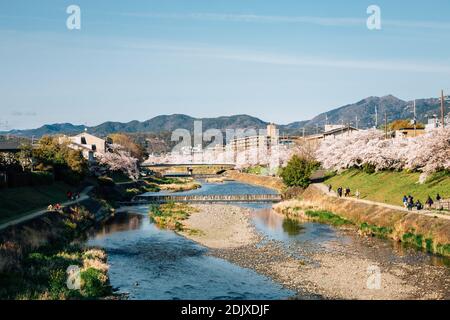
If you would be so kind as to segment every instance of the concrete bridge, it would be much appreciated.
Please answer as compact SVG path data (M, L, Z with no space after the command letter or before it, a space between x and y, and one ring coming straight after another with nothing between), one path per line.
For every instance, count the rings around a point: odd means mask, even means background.
M239 194L235 195L163 195L141 196L137 196L130 202L123 202L119 204L123 206L137 205L154 204L159 204L171 202L205 203L230 203L237 202L260 203L272 203L281 201L282 199L281 194Z
M165 176L179 177L194 176L211 176L221 174L228 170L231 170L235 168L235 164L226 163L222 164L212 164L198 163L176 164L149 164L143 163L140 167L151 170Z

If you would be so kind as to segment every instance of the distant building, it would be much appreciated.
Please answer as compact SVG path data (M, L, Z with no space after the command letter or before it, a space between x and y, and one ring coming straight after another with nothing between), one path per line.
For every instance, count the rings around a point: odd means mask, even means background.
M401 138L399 139L405 138L416 137L422 135L426 133L426 130L422 128L418 129L410 128L403 128L398 130L397 131L396 129L394 134L395 138Z
M334 124L335 125L331 124L326 124L324 128L324 132L326 132L333 131L333 130L345 128L345 125L339 124L338 125Z
M441 123L442 121L436 116L432 117L434 118L430 118L429 117L428 122L425 126L425 130L427 131L431 130L435 128L441 127ZM446 127L450 126L450 114L449 114L444 118L444 122L445 126Z
M99 154L105 154L107 151L107 141L105 140L85 132L72 137L67 137L65 136L60 139L65 140L69 142L69 147L75 150L80 150L84 158L93 163L98 155Z
M5 141L0 141L0 153L16 153L20 152L20 143L16 141L10 140L3 140Z
M257 149L262 150L270 150L272 146L279 144L279 137L277 127L273 124L268 124L265 132L256 135L240 137L236 137L228 142L226 146L227 149L235 152L235 153Z
M327 124L326 129L330 129L320 134L313 135L306 137L306 140L311 141L315 141L333 139L338 139L342 137L350 135L355 132L359 130L358 129L351 126L333 125L328 125Z

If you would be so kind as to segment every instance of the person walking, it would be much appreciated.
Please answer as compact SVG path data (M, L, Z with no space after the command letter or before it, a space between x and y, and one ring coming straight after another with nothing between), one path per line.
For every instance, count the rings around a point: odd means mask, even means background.
M408 206L408 210L409 210L411 211L414 206L414 198L411 196L409 196Z
M442 199L439 193L438 193L436 197L436 201L438 201L438 202Z
M331 193L332 189L332 185L330 184L328 187L328 192Z
M403 197L403 203L405 208L409 207L408 206L408 198L405 194Z
M434 203L431 197L429 195L425 203L428 209L432 209L430 208L432 207Z
M417 200L416 204L415 205L416 209L419 211L423 209L423 206L421 202L419 201L421 200Z

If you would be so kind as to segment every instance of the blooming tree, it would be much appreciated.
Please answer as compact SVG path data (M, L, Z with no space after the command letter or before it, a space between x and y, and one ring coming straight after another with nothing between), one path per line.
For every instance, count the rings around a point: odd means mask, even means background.
M428 174L438 171L450 169L450 128L443 129L439 128L430 131L423 135L417 137L396 139L385 139L382 132L374 129L359 131L347 136L341 136L334 139L330 139L322 141L316 153L317 160L322 163L324 168L338 171L344 169L369 165L378 171L391 169L398 170L409 170L418 171Z
M99 164L104 165L111 171L121 171L135 181L139 178L138 159L131 156L129 152L124 150L122 146L115 144L110 145L111 151L104 154L98 156Z

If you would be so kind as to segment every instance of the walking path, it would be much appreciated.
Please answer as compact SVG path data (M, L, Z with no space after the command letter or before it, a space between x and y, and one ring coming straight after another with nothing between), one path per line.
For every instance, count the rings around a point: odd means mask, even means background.
M36 211L34 211L26 215L7 222L0 225L0 230L2 230L10 226L18 224L32 219L42 215L49 211L45 207L44 209L40 209ZM61 204L61 206L69 206L76 203L80 202L89 198L89 197L88 193L93 189L92 185L84 189L80 194L80 198L77 199L72 201L68 201Z
M399 206L368 200L359 199L352 197L341 197L344 199L351 201L369 204L381 206L388 208L406 212L409 213L428 215L428 216L441 218L445 219L450 220L450 214L436 212L436 211L425 210L416 211L418 210L411 211L401 206ZM311 185L321 190L321 191L329 196L338 197L336 192L332 191L328 193L328 186L322 183L315 183Z

